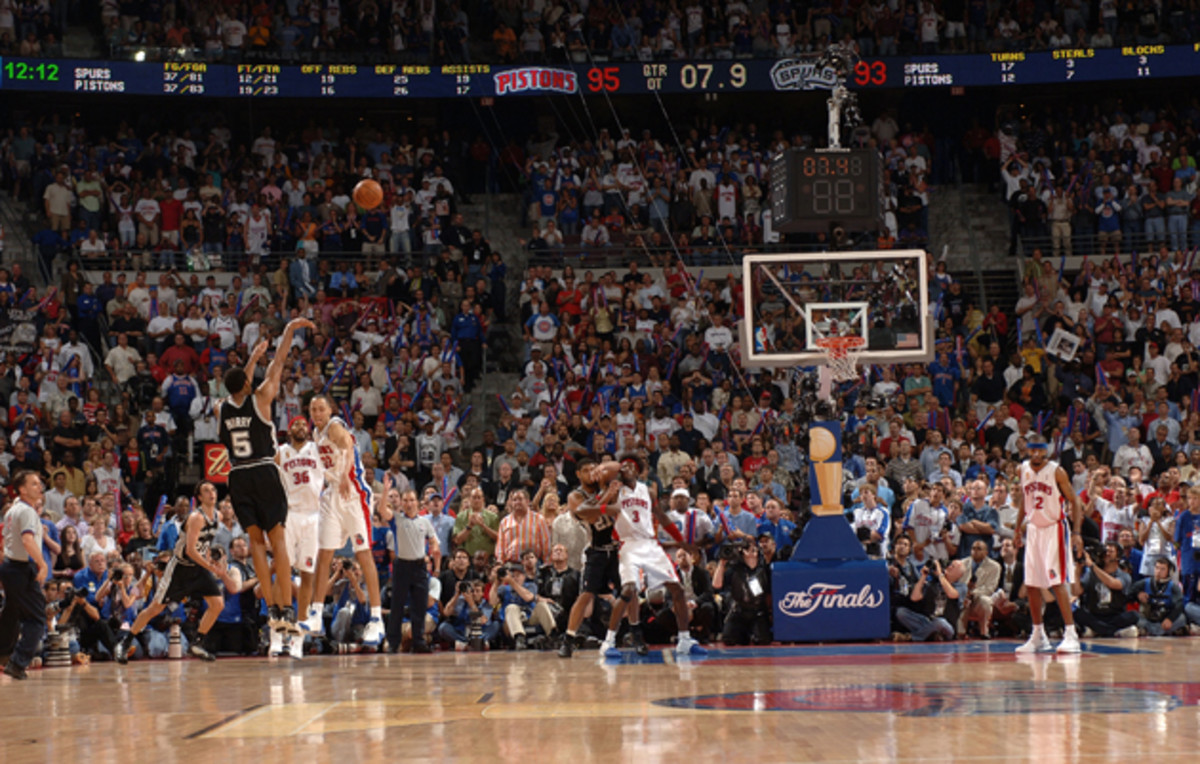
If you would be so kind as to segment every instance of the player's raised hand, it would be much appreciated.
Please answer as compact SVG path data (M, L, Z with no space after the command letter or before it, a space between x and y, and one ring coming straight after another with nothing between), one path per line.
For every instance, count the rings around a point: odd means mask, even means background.
M250 359L256 360L262 357L269 347L269 341L265 339L257 343L251 353Z

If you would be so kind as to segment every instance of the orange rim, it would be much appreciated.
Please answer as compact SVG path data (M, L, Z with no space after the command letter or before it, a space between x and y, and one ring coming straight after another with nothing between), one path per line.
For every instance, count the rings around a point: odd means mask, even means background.
M855 350L864 346L866 342L865 338L854 336L834 336L815 339L817 346L827 351L830 356L836 358L845 357L851 350Z

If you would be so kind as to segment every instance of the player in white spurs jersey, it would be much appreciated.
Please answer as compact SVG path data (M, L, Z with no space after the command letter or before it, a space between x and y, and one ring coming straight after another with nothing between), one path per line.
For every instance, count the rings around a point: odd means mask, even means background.
M1066 471L1048 458L1048 444L1039 437L1028 442L1030 458L1019 467L1021 489L1016 496L1019 511L1015 532L1016 546L1021 546L1024 534L1024 570L1033 627L1029 641L1017 648L1017 653L1032 653L1053 650L1043 626L1043 589L1049 589L1057 600L1065 624L1063 641L1056 650L1062 653L1079 653L1080 647L1070 606L1069 588L1073 562L1071 554L1070 532L1079 533L1083 516L1081 504L1072 487ZM1070 503L1069 518L1063 507L1064 500Z
M678 528L658 506L648 487L638 479L645 468L639 457L627 457L622 463L619 474L621 485L615 505L610 504L605 511L616 515L615 530L620 541L619 568L622 587L619 598L629 606L624 609L632 630L635 647L639 655L645 655L647 650L638 620L637 594L640 588L652 589L663 585L670 593L678 627L678 638L675 651L678 656L701 655L708 653L689 635L690 612L674 566L657 540L655 521L682 546L687 546ZM621 615L619 609L615 608L601 652L606 657L620 657L615 641Z
M309 439L309 425L306 418L298 416L291 419L288 429L289 442L280 446L276 456L288 501L288 522L286 528L286 538L289 556L295 569L300 572L300 584L297 594L297 608L299 613L310 615L314 580L319 548L318 539L320 499L325 483L324 474L317 445ZM291 635L289 649L291 656L298 659L303 655L303 635ZM277 632L272 631L272 648L276 647Z
M319 546L313 607L303 627L314 633L320 633L324 599L328 589L330 568L334 552L350 541L366 582L370 607L370 619L363 633L363 644L368 647L380 647L385 636L377 571L371 550L371 514L373 510L372 491L355 446L354 440L344 422L333 415L332 401L322 393L311 400L309 409L314 428L314 437L325 473L326 487L322 496L319 525Z

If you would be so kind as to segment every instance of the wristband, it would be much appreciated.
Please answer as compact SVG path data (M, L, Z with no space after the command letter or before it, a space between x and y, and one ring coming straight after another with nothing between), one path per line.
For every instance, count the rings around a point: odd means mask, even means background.
M683 535L678 528L672 523L666 525L665 530L674 540L680 544L684 544L685 542Z

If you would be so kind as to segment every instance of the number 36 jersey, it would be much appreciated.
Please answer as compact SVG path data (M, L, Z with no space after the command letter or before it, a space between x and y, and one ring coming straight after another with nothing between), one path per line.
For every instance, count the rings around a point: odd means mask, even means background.
M615 524L616 534L623 543L639 540L656 540L649 490L646 485L639 482L632 489L625 486L621 486L618 497L620 511Z
M1056 474L1059 465L1053 461L1047 460L1039 470L1035 470L1028 461L1022 463L1019 470L1024 512L1030 524L1043 528L1053 526L1062 521L1064 516L1062 495L1059 489Z
M299 449L294 448L290 443L281 445L279 449L279 464L283 481L288 498L289 514L317 515L319 508L319 499L325 483L324 475L317 446L314 442L308 441Z

